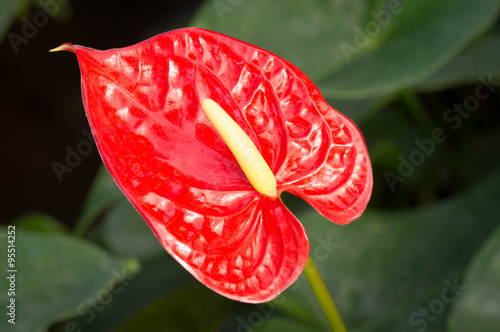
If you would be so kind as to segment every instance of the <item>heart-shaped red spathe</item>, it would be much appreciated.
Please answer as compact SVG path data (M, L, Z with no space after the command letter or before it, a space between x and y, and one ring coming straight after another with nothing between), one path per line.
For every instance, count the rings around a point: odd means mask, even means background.
M295 281L303 270L309 254L309 242L303 227L278 198L273 199L257 192L251 185L232 154L201 108L201 100L212 98L238 123L256 145L276 177L278 193L288 191L302 197L327 218L338 224L345 224L359 217L367 205L372 190L372 172L366 145L358 129L351 121L328 105L312 82L296 67L272 53L221 34L197 28L186 28L165 33L130 47L102 51L66 44L59 48L76 52L81 69L83 98L90 125L104 163L119 186L148 223L167 251L203 284L226 297L244 302L259 303L271 300Z

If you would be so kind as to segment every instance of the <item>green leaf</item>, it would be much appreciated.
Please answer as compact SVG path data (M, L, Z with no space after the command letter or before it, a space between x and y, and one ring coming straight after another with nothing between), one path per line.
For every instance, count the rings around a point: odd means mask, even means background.
M468 193L424 209L395 212L382 212L368 211L358 220L347 226L334 225L314 211L297 214L307 231L311 247L311 255L332 296L349 331L407 331L419 329L424 325L431 330L443 329L450 304L445 304L442 312L436 313L430 309L432 320L427 320L419 314L420 308L428 308L433 300L439 300L443 291L449 283L463 284L463 271L474 254L497 224L497 192L500 185L500 173ZM283 292L282 296L297 301L302 301L304 310L316 312L316 319L328 325L305 279L301 277L292 287ZM500 278L495 284L500 288Z
M62 233L64 234L69 233L69 229L62 223L58 220L44 213L35 211L33 212L29 212L24 214L12 221L12 224L16 225L16 227L21 228L25 230L30 230L42 232L55 233Z
M16 13L21 1L15 0L0 0L0 40L2 40L5 34L14 20Z
M141 271L134 275L133 280L129 281L122 291L113 293L112 301L106 305L105 310L97 311L94 319L89 321L88 316L81 316L71 319L78 325L82 332L107 332L112 330L125 321L131 318L139 311L154 301L161 297L174 292L178 289L187 285L199 284L199 282L193 277L178 263L165 252L163 256L147 260L141 263ZM68 322L64 322L60 331L64 331ZM194 302L198 301L196 296L191 299Z
M454 303L448 322L448 332L464 332L468 331L483 332L495 332L499 330L500 322L500 227L497 227L495 231L483 246L473 260L468 268L464 284L467 287L462 295L458 297L456 303Z
M30 332L46 330L52 322L72 317L78 314L82 315L86 313L96 301L102 301L115 286L138 270L138 262L134 260L126 260L113 257L89 242L70 236L27 231L16 228L15 239L15 266L7 266L7 259L1 259L0 269L10 275L15 274L15 296L10 297L6 291L0 292L0 306L5 309L13 297L15 300L15 330L5 317L0 322L0 331ZM2 227L0 233L0 241L3 253L7 253L7 244L14 245L7 236L7 228ZM5 291L11 287L9 280L5 277L0 279L0 288ZM7 272L13 268L16 272Z
M322 77L326 69L332 72L331 68L346 64L339 43L343 41L352 41L355 35L354 26L364 26L365 18L369 13L372 1L356 0L344 0L332 2L322 1L281 0L275 1L258 0L250 1L241 1L232 5L227 1L205 1L193 19L190 25L221 32L271 51L293 63L300 68L312 78ZM255 20L257 16L259 20L257 25ZM220 8L221 3L227 5Z
M314 327L315 330L321 327L321 325L316 318L317 315L311 307L304 307L303 300L291 297L287 297L286 295L280 295L279 297L265 305L269 308L258 310L267 317L271 315L274 311L296 318L296 321L304 324L304 326ZM301 281L297 281L289 290L292 291L299 287L300 287ZM304 275L301 275L300 278L305 281L306 280Z
M262 324L247 325L253 328L249 331L260 332L274 332L278 331L289 332L309 332L313 331L318 332L326 332L331 331L327 328L318 328L318 326L306 324L281 317L272 317L264 321L263 319Z
M105 217L102 232L104 241L110 249L119 254L126 256L134 256L143 259L165 254L166 252L144 219L131 204L128 200L123 199L110 210Z
M500 28L494 28L483 35L470 44L469 46L447 65L429 78L424 81L419 83L416 87L419 91L429 92L452 88L462 85L471 84L479 84L478 77L483 76L485 79L491 75L496 78L500 76L500 62L499 58L500 50Z
M333 2L319 1L280 0L271 2L263 0L245 1L234 3L218 0L204 3L190 25L206 28L226 34L272 51L298 66L318 85L325 96L329 98L365 98L391 93L418 83L445 65L477 36L491 26L497 17L500 6L497 0L448 0L438 1L430 0L408 1L390 0L386 7L380 7L380 1L342 0ZM255 24L255 17L259 17L259 24Z
M75 235L82 236L94 220L107 209L124 197L124 196L104 166L101 166L94 180L79 217L74 231Z
M326 99L329 105L348 117L358 125L362 124L362 123L371 118L371 117L376 111L385 106L395 99L392 94L391 96L380 97L376 97L361 99L334 99L330 98Z
M221 323L231 303L231 301L215 293L199 283L196 283L166 295L148 305L138 312L114 331L119 332L138 331L143 330L146 325L149 332L161 331L196 332L217 331L217 328Z
M469 43L477 36L486 30L496 19L500 7L498 1L494 0L448 0L442 1L421 0L405 2L401 7L400 13L392 15L393 21L377 37L376 46L352 60L353 61L317 84L323 88L323 92L328 95L341 95L346 97L357 98L382 94L387 94L413 85L423 80L450 61ZM372 16L370 22L377 22Z

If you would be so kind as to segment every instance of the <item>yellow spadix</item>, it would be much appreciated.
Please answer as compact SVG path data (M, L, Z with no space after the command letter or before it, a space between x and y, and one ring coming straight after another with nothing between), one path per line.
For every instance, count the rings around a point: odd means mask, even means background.
M210 99L204 99L202 102L202 107L205 113L232 152L249 181L252 185L259 193L272 197L277 197L277 182L270 168L256 147L248 136L234 120L214 101Z

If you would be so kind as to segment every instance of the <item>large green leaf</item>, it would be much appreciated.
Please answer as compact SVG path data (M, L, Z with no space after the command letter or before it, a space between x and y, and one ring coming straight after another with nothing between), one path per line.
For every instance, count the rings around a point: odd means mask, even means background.
M363 98L389 93L418 83L446 64L477 36L488 28L497 17L500 6L498 0L450 0L388 1L387 7L380 1L347 0L331 1L315 1L283 0L270 2L263 0L229 2L218 0L205 2L191 24L224 33L272 51L295 64L314 80L326 96L332 98Z
M469 331L480 332L495 332L499 330L500 323L500 227L498 227L474 258L467 272L464 285L467 287L462 296L457 297L457 301L453 306L448 323L448 332L465 332Z
M428 208L402 212L380 212L368 211L358 220L347 226L335 226L315 212L299 213L298 217L306 227L311 245L311 254L349 329L353 331L407 331L419 329L425 325L430 329L443 329L450 304L446 304L438 315L431 312L432 319L426 320L419 312L420 308L428 308L434 300L441 300L442 291L451 284L463 285L463 270L473 255L497 224L497 192L500 185L500 173L486 182L472 191ZM307 282L302 277L296 284L283 293L285 300L301 301L304 309L317 313L315 319L326 322ZM500 279L490 285L500 287ZM278 312L284 304L276 304Z
M442 1L424 0L405 2L400 13L393 15L394 21L381 33L376 46L352 61L349 65L343 67L332 75L318 83L323 89L323 93L350 97L363 97L369 95L386 94L412 85L426 78L454 58L464 47L493 23L498 14L499 2L495 0L446 0Z
M107 209L124 197L124 195L114 181L105 167L102 165L95 177L79 217L77 223L75 230L75 234L81 236L88 228L95 219Z
M376 97L361 99L334 99L330 98L326 99L328 103L337 110L348 117L352 120L358 125L359 125L371 117L376 111L389 103L394 100L394 95L390 95L392 96Z
M215 293L199 283L178 289L174 292L168 294L153 302L138 312L118 328L113 331L118 332L133 332L138 331L147 326L147 330L152 332L159 331L194 332L216 331L225 316L231 301Z
M166 252L146 222L128 200L123 199L106 214L102 230L103 239L110 249L119 254L126 256L134 256L143 259L166 254Z
M278 54L296 65L313 78L323 77L325 69L345 64L345 60L339 45L343 41L352 41L355 35L354 26L363 26L366 18L372 6L372 1L357 0L321 1L282 0L272 1L261 0L247 1L233 1L234 5L230 5L227 1L207 1L202 5L192 21L192 25L220 32L248 42ZM220 8L220 4L227 5Z
M150 305L154 301L163 296L174 293L178 289L190 285L200 283L193 277L172 258L165 252L163 256L141 262L141 271L134 276L133 280L129 281L120 293L113 295L113 300L101 311L97 314L93 320L88 320L88 316L81 316L71 319L81 328L81 332L107 332L112 330L132 317L143 308ZM55 332L65 332L66 321ZM192 297L191 301L195 302L198 301L197 297ZM188 305L184 310L189 311Z
M14 0L0 0L0 40L2 40L6 32L14 20L17 9L22 1Z
M483 35L472 43L452 61L436 73L416 86L418 90L426 92L441 90L467 84L477 84L482 83L477 78L482 77L486 80L492 75L496 83L499 84L500 79L500 28L495 28Z
M23 214L12 221L12 224L16 226L25 230L30 230L42 232L55 233L69 233L67 226L58 220L44 213L36 211L32 211Z
M43 331L53 322L79 315L87 315L96 299L103 302L114 286L127 278L138 270L138 263L134 260L126 260L113 257L89 242L70 236L27 231L18 229L15 235L15 267L7 266L7 259L0 260L0 269L5 272L11 269L15 269L15 296L11 296L5 291L0 292L0 307L6 308L11 298L15 298L15 325L10 324L4 316L0 323L0 331L26 332ZM2 227L0 233L0 241L3 253L7 253L7 227ZM7 290L10 286L10 280L4 277L0 281L0 289Z
M308 332L312 331L319 332L327 332L331 330L327 328L319 328L316 326L310 324L306 324L281 317L272 317L266 320L260 320L259 318L264 316L259 316L255 315L257 316L251 323L250 321L246 323L247 325L242 324L241 326L247 327L247 331L248 330L259 332L274 332L278 331L289 332Z

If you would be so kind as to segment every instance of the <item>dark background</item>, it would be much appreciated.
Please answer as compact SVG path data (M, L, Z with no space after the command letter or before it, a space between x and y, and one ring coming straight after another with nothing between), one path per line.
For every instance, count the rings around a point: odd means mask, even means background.
M7 37L0 43L0 150L3 156L0 168L0 195L2 202L3 212L0 217L2 222L9 221L26 211L39 210L71 224L78 214L87 191L100 163L100 159L95 145L91 154L83 158L80 164L70 173L64 173L61 183L51 165L54 161L64 163L67 153L66 146L75 149L80 141L87 140L81 130L89 130L81 98L79 66L73 54L49 53L48 50L67 42L100 49L117 48L131 45L160 33L185 26L202 1L148 1L145 6L135 1L73 1L65 17L50 20L46 25L38 29L38 33L25 44L20 44L17 54ZM17 21L9 31L22 36L23 21ZM32 10L35 14L40 8L32 6Z

